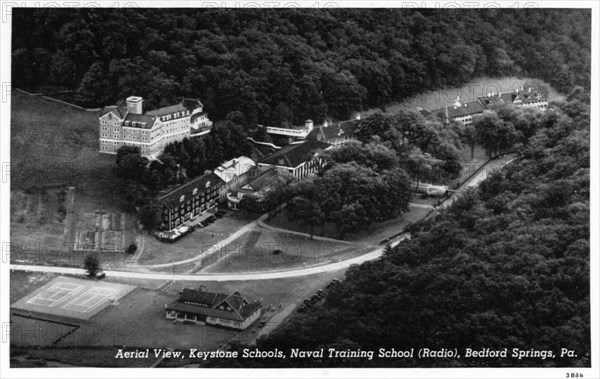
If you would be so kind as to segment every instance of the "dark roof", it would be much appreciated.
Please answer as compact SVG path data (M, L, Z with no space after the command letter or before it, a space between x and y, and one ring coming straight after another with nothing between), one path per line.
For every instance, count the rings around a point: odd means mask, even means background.
M195 114L192 114L191 118L190 116L190 122L193 123L196 119L197 118L203 115L205 115L209 112L202 111L204 112L199 112Z
M167 309L186 312L239 321L243 321L262 306L259 302L255 302L251 303L237 291L229 295L188 288L184 288L180 296L179 300L167 306ZM221 309L217 309L221 305L229 306L231 310Z
M327 126L320 126L314 129L308 134L306 138L316 140L323 141L327 141L344 136L349 138L353 137L355 132L358 127L360 120L349 120L344 122L333 123Z
M164 107L154 110L146 112L145 114L156 116L161 116L171 114L177 112L188 111L192 112L194 110L198 108L203 107L203 104L197 99L183 98L181 103Z
M269 169L253 180L244 186L240 187L240 191L244 190L244 187L249 186L256 192L261 191L273 183L279 176L276 170L272 169Z
M198 193L201 193L205 191L207 187L212 188L216 186L221 186L226 183L223 180L213 173L209 173L201 176L160 197L158 201L171 209L179 206L181 196L185 196L186 199L192 198L194 189L198 188Z
M546 100L546 96L541 93L537 91L527 92L519 91L521 92L514 92L500 93L499 95L480 97L478 99L483 105L487 106L489 105L506 103L511 104L515 102L529 103L542 100Z
M420 108L418 108L418 110L422 116L427 117L433 114L433 113L424 109Z
M113 106L108 106L104 107L100 114L101 117L107 113L112 112L122 119L126 116L127 112L127 108L126 106L122 106L112 105Z
M243 321L263 306L261 304L256 302L248 304L241 309L240 312L235 312L199 306L176 301L167 306L167 310L171 310L219 318L238 321Z
M461 106L452 105L442 108L437 109L430 112L437 114L442 111L445 116L447 110L447 117L450 119L463 116L482 113L486 108L478 101L473 102L466 103L459 105Z
M126 117L123 122L123 126L130 127L137 127L146 129L150 129L153 127L156 117L151 116L146 114L142 115L143 114L128 113ZM129 125L124 125L128 121L132 123Z
M190 112L198 108L203 107L203 105L200 101L199 99L183 98L182 101L183 106L187 109L191 111Z
M286 146L259 161L259 163L273 165L284 166L294 168L311 159L318 150L324 150L330 147L331 145L327 143L311 139L299 144L295 144Z
M155 116L161 116L171 114L177 112L186 111L187 109L184 105L180 103L181 104L177 104L164 107L154 110L146 112L145 114Z

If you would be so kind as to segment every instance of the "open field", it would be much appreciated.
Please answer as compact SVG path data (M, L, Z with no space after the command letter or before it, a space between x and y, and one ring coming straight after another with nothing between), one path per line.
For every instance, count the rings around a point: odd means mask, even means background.
M60 211L61 203L59 200L59 194L62 189L50 189L29 194L21 190L12 191L10 200L11 242L14 246L22 245L19 247L32 249L37 246L38 249L49 246L61 246L63 242L64 221L65 217Z
M76 233L65 233L64 225L74 221L81 215L99 210L111 213L120 213L124 204L118 195L117 181L113 171L115 156L98 153L98 112L87 112L40 98L15 92L11 98L11 243L30 255L19 254L25 261L42 264L61 264L79 267L85 256L75 256L72 252ZM129 215L125 215L125 229L121 244L135 242L136 225ZM72 214L65 212L71 204L57 200L60 191L74 185L74 202L71 206ZM104 239L104 244L116 246L115 238ZM111 261L123 260L123 257L106 257Z
M10 347L10 364L12 368L60 367L98 367L133 368L148 367L156 360L152 358L148 359L114 359L117 350L115 347L88 347L84 346L68 347L51 346L47 347L40 347L33 349L26 347L14 345Z
M256 215L250 215L244 212L227 211L225 215L214 222L203 228L198 228L192 233L184 237L175 243L168 243L162 242L150 235L144 235L144 245L143 252L139 255L138 263L144 265L162 264L179 261L192 258L197 256L217 243L228 237L244 226L256 219Z
M114 358L118 347L125 345L130 349L167 347L186 350L191 347L206 351L220 348L234 340L251 343L260 335L271 331L291 314L296 307L334 278L343 278L343 271L295 278L253 281L201 282L208 291L227 293L238 291L251 300L258 299L263 305L263 313L260 320L266 323L261 327L258 321L242 332L209 326L189 325L175 323L165 318L164 306L177 299L180 290L185 287L195 288L199 283L178 281L170 282L146 280L140 281L132 279L124 280L111 278L110 283L121 283L139 287L119 300L117 304L105 308L75 329L65 328L65 335L55 341L47 341L48 348L29 349L32 343L20 338L11 341L11 355L16 366L39 365L58 365L63 364L79 366L84 365L121 367L125 366L148 367L153 361L144 359L122 360ZM51 276L13 271L11 278L11 298L17 298L40 288L50 280ZM191 362L186 360L164 361L164 366L178 366ZM12 289L20 285L26 286L28 290ZM152 334L147 331L152 327ZM56 331L54 323L51 328ZM92 354L95 359L89 359Z
M311 239L307 237L270 230L259 227L255 228L236 239L212 256L210 261L204 263L201 272L212 273L251 272L287 269L325 264L334 261L348 258L364 253L364 249L334 242ZM273 253L278 250L278 254Z
M525 89L531 85L537 85L543 90L548 92L549 101L556 101L561 100L565 97L557 91L549 84L542 80L530 78L513 76L499 78L479 77L460 87L454 87L425 92L386 106L385 108L387 113L393 114L402 109L414 109L421 108L427 110L432 110L451 105L459 95L462 102L476 101L477 97L486 96L488 92L495 91L496 93L512 91L517 83L522 84ZM379 110L379 108L374 108L362 113L366 116Z
M346 235L345 240L354 242L377 245L380 241L401 232L405 227L420 220L430 212L430 209L418 207L411 207L408 212L396 218L382 223L376 224L357 233ZM284 210L268 221L268 224L280 228L307 233L309 228L299 222L289 221L287 215L285 208ZM328 224L325 228L325 237L334 238L339 237L333 224ZM322 228L319 227L314 229L314 235L321 235ZM437 201L430 198L421 202L423 203L432 203Z
M50 346L54 344L77 329L79 326L75 324L56 322L30 317L26 317L13 314L10 318L10 335L12 344L20 346Z

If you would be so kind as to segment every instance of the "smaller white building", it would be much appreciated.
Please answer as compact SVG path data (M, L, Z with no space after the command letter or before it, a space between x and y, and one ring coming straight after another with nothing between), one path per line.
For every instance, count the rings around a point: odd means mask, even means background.
M249 181L256 166L256 163L250 158L241 155L240 157L227 161L222 164L213 171L215 175L222 179L225 183L223 190L226 192L235 190Z

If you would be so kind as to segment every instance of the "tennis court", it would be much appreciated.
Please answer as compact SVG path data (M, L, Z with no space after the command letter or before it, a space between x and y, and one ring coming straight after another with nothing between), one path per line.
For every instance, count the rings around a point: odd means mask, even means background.
M104 282L65 277L60 276L13 304L11 308L16 311L41 313L51 315L87 320L108 306L113 304L133 290L135 287L116 283Z

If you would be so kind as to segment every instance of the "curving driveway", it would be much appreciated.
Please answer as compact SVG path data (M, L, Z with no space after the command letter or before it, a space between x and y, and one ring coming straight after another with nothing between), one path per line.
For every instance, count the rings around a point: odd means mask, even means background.
M162 273L146 273L122 271L115 271L105 270L106 275L112 277L165 280L204 281L229 281L252 280L265 280L305 276L327 272L331 272L345 269L355 264L361 264L365 262L379 258L383 255L384 247L379 247L373 251L361 256L338 262L331 263L324 265L305 268L270 272L243 273L227 274L184 274ZM86 270L78 268L47 266L25 265L16 265L10 265L11 270L35 272L43 272L59 274L78 275L86 275ZM409 236L405 235L402 238L392 243L393 247Z

